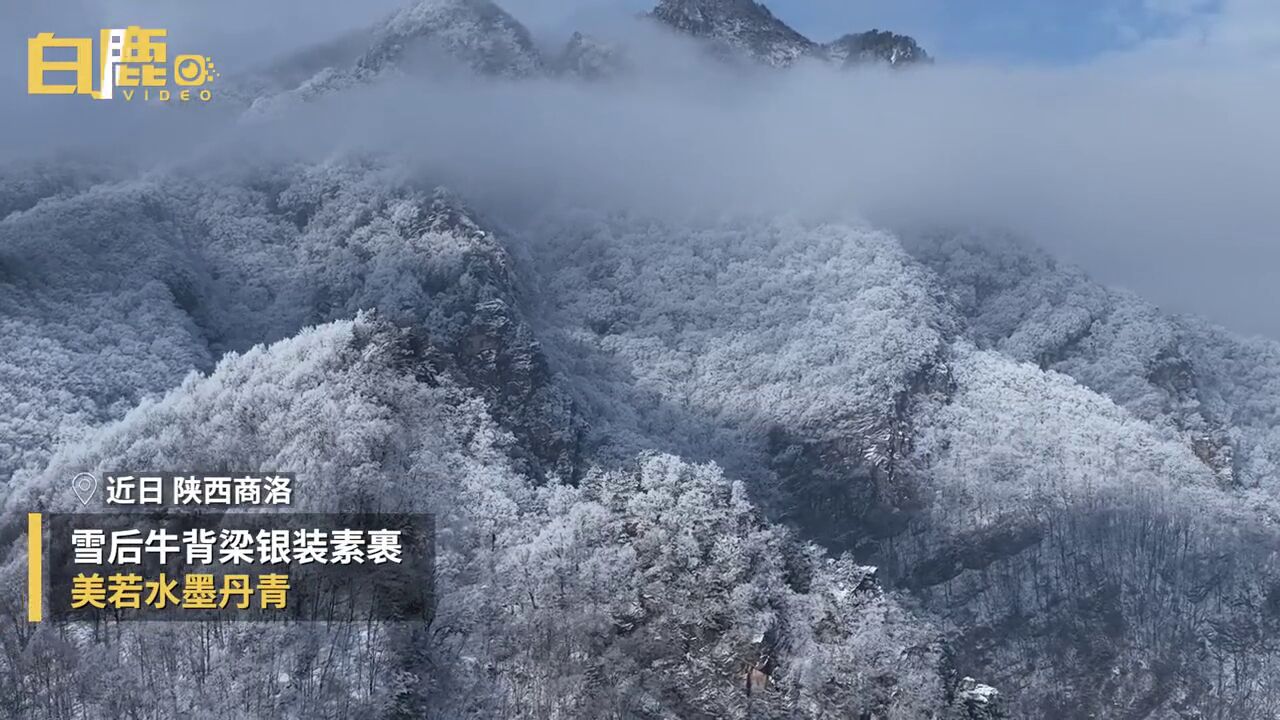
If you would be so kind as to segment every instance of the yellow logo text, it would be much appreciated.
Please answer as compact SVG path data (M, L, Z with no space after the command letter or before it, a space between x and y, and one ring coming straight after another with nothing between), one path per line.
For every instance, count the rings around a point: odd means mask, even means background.
M207 87L219 74L209 56L194 54L175 55L170 63L165 30L130 26L123 29L101 29L96 64L93 38L60 38L51 33L41 33L28 39L28 93L32 95L86 95L98 100L108 100L119 96L130 102L135 99L165 101L177 98L180 102L212 100L212 91Z

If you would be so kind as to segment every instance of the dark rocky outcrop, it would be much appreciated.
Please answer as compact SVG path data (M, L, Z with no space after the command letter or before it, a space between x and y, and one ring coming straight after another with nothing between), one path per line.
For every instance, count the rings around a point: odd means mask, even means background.
M933 60L912 37L875 29L863 33L851 33L823 46L824 51L829 59L845 67L871 62L883 62L895 67L918 63L929 63Z
M877 30L846 35L824 46L806 37L775 16L766 6L753 0L662 0L651 14L653 18L681 33L710 42L721 54L742 55L772 67L788 67L805 58L831 62L843 68L870 62L883 62L893 66L930 61L928 54L910 37Z

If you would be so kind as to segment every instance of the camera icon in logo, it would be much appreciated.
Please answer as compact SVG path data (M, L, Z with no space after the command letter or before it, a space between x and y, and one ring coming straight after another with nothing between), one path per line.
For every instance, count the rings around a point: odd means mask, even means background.
M201 55L180 55L175 58L173 65L174 71L173 75L175 83L180 86L191 87L212 83L219 75L211 58Z

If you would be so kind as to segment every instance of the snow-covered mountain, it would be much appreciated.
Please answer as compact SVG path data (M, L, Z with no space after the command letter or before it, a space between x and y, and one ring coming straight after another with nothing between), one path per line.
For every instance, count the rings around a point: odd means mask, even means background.
M418 0L374 27L352 33L325 44L298 52L230 85L225 99L252 107L252 113L266 113L283 104L304 101L356 84L373 82L391 75L421 75L464 68L488 77L521 78L544 74L563 74L592 80L613 77L628 70L627 49L579 32L573 34L558 53L543 56L525 26L490 0ZM662 0L648 15L682 35L710 44L717 53L734 58L746 57L773 67L787 67L806 57L845 67L880 62L897 67L931 60L911 37L876 30L844 36L824 46L804 37L754 0Z
M429 629L336 622L311 626L114 625L104 634L27 626L17 605L0 603L0 698L19 717L162 717L225 704L257 717L816 718L1268 718L1280 701L1280 532L1280 342L1244 338L1103 286L1025 243L994 234L944 232L907 238L860 224L739 214L708 219L555 208L512 225L432 181L431 171L389 155L286 162L229 151L217 160L152 168L60 161L0 168L0 404L0 469L6 518L70 508L63 484L75 471L125 467L273 467L296 473L307 510L378 506L432 511L439 521L438 618ZM557 61L540 59L519 22L482 0L432 0L281 67L277 83L333 94L446 54L477 78L606 77L626 64L609 46L577 34ZM874 32L818 47L749 0L668 1L654 14L683 31L782 66L806 55L847 62L870 55L890 63L928 57L909 38ZM0 582L20 583L23 548L7 534ZM168 694L124 659L165 669ZM201 646L205 662L184 662L188 646ZM752 669L768 678L753 692Z
M820 44L804 36L773 15L766 6L753 0L662 0L651 14L655 19L680 32L712 43L720 50L747 56L772 67L788 67L803 58L821 59L846 67L868 62L883 62L895 66L928 61L929 57L911 37L876 30L844 36L830 43Z
M787 67L803 57L813 55L818 46L774 16L765 6L751 0L662 0L652 12L652 17L682 33L716 43L730 50L742 53L774 67Z
M9 511L67 499L52 491L71 469L145 463L287 465L314 484L308 494L318 509L357 496L400 505L406 478L418 478L429 510L457 517L459 532L503 509L498 555L476 556L466 533L445 548L443 613L465 631L430 651L509 671L526 663L527 633L543 626L594 650L569 664L542 664L538 682L583 708L620 702L731 717L743 709L736 668L768 654L778 693L751 702L783 717L821 717L841 707L885 713L989 713L1005 704L1018 716L1080 717L1122 709L1155 718L1172 708L1226 702L1247 718L1257 695L1200 694L1222 656L1261 694L1274 669L1265 642L1274 590L1275 426L1280 345L1241 339L1102 288L1022 245L989 238L944 235L908 243L869 228L754 219L678 226L638 217L557 216L511 235L496 231L449 193L416 187L366 162L290 167L237 166L41 190L20 182L16 195L45 197L0 221L0 306L5 307L3 358L7 489ZM682 516L660 513L661 531L698 541L680 568L743 552L772 568L697 578L613 543L641 517L637 494L718 521L686 536ZM618 573L607 578L549 569L556 585L609 601L572 622L521 579L528 557L595 552ZM525 691L501 690L451 659L449 674L432 675L432 706L479 718L531 701ZM510 596L472 573L509 562ZM812 668L872 680L837 691ZM303 652L307 640L284 632L272 641L277 653ZM648 635L587 632L608 618ZM326 431L303 446L286 418ZM240 678L224 682L251 695L269 691ZM887 587L909 594L920 609L907 612ZM848 549L847 566L814 559ZM691 641L707 625L736 628ZM620 697L620 674L641 680ZM574 532L553 538L545 532L567 522ZM1000 688L995 698L964 674ZM656 676L626 669L659 663ZM723 546L732 526L743 544ZM190 674L192 694L209 678Z
M491 77L522 78L545 72L546 64L524 25L490 0L417 0L373 27L289 57L230 87L229 100L250 106L252 114L271 113L275 108L336 92L353 85L371 83L388 77L464 70Z
M440 522L438 625L450 632L408 654L338 642L335 692L353 695L357 708L394 702L448 716L495 717L529 707L532 695L497 679L535 667L545 709L599 718L605 707L658 708L682 716L732 717L747 707L788 717L822 717L832 712L959 713L995 706L983 686L955 675L941 632L908 612L875 582L875 571L847 556L836 560L760 512L749 482L664 452L685 429L715 439L756 439L766 427L663 426L665 398L588 365L608 349L588 349L576 335L621 332L595 318L582 330L570 311L595 293L561 268L556 275L515 261L510 242L445 191L421 189L365 162L286 167L228 165L103 184L50 196L0 222L0 306L6 309L2 399L20 411L5 420L7 510L64 508L67 497L55 491L69 468L160 464L288 466L302 479L307 510L374 505L432 511ZM261 714L296 717L309 700L277 694L264 674L202 670L176 673L174 698L256 697ZM341 635L338 627L260 629L277 663L303 662L315 642ZM357 669L370 662L408 663L412 657L439 668L408 694L394 674L366 688ZM775 690L754 700L742 694L738 667L767 659ZM725 412L756 413L763 424L816 422L837 407L807 419L800 401L776 417L737 401ZM772 232L795 234L793 249L820 238L835 252L843 234L780 227ZM564 307L563 329L535 338L545 302ZM149 684L114 682L113 703L141 703ZM852 392L850 405L875 404L892 393L893 371L869 394ZM193 643L194 627L165 634L148 653ZM32 714L53 695L13 687ZM560 298L527 295L548 282L568 282ZM906 256L878 237L866 251ZM243 642L229 637L211 652L243 652ZM881 278L911 292L909 274ZM544 258L549 263L577 252L571 244ZM868 356L850 366L866 374L878 360ZM937 338L923 330L921 351L936 349ZM82 652L114 653L86 638ZM57 393L39 379L61 377Z
M540 71L543 62L526 27L490 0L421 0L394 14L375 30L372 44L356 63L357 76L375 75L413 60L415 53L442 53L481 74L511 77L525 77Z
M868 32L847 34L823 46L826 57L832 61L843 66L849 66L869 62L882 62L895 66L932 61L926 51L911 37L874 29Z

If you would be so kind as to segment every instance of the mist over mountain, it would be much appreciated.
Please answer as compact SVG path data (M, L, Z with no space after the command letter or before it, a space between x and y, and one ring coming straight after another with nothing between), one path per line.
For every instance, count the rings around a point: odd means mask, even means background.
M1252 232L1273 218L1249 188L1271 177L1264 127L1272 106L1232 122L1240 143L1185 143L1175 159L1159 151L1223 120L1187 100L1220 98L1219 111L1251 106L1219 83L1200 86L1100 71L1022 74L934 64L911 37L875 30L818 44L752 0L666 0L618 33L583 32L549 44L489 0L425 0L240 78L203 123L199 142L177 143L190 112L144 117L162 152L66 154L0 166L0 402L0 476L6 517L72 508L68 477L124 467L284 469L295 474L304 511L395 508L436 516L438 613L430 626L355 622L180 624L108 623L104 633L25 625L17 592L0 601L0 705L20 718L167 717L232 706L245 717L640 718L1271 718L1280 704L1280 481L1280 342L1244 336L1098 281L1047 251L1102 242L1082 231L1149 225L1188 238L1212 219ZM24 548L9 543L0 573L9 586L21 582ZM1128 121L1095 101L1127 96ZM1185 199L1155 217L1153 201ZM1148 123L1183 108L1177 123ZM1053 234L1081 230L1075 245Z
M645 64L650 57L629 58L631 51L625 42L613 43L577 31L558 53L539 50L527 28L491 0L441 0L408 6L373 28L292 55L234 88L232 98L261 108L278 104L281 98L311 99L332 89L392 74L431 75L452 68L489 76L514 78L564 74L597 79L636 71L635 63ZM751 0L663 0L646 16L681 37L693 39L727 60L745 60L783 69L805 58L845 68L876 62L896 67L930 60L926 52L910 37L875 30L843 36L824 46L809 40L772 15L766 7ZM652 53L650 47L635 52Z

